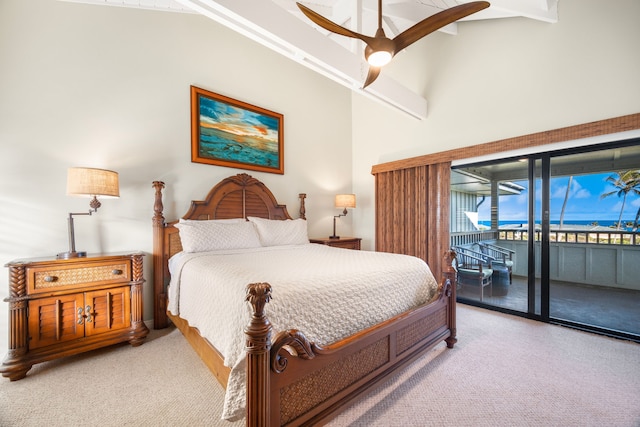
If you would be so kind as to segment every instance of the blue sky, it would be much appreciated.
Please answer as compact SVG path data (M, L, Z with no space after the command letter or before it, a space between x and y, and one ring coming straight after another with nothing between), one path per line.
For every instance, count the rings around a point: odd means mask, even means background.
M623 198L613 195L601 200L600 195L616 189L605 180L611 173L574 176L565 212L564 223L572 220L583 221L617 221L622 205ZM519 195L501 197L499 209L500 220L514 220L526 222L529 192L525 190ZM564 200L569 177L562 177L558 178L552 178L550 187L551 197L551 221L558 221ZM633 221L640 204L640 198L630 193L625 204L622 221ZM478 209L480 221L490 220L490 203L487 199ZM541 191L537 187L536 196L537 212L540 212ZM518 184L528 188L528 181L515 181Z

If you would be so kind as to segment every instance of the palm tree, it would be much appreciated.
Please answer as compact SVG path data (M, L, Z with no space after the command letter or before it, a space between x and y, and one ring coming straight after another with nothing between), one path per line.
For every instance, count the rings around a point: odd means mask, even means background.
M606 181L612 184L616 189L616 190L605 193L600 196L601 199L614 195L616 195L623 198L622 206L616 228L621 229L621 220L628 194L631 193L640 196L640 170L628 170L618 172L606 178Z
M570 190L573 178L573 176L569 176L567 187L563 204L560 217L560 221L559 228L563 230L563 224L565 211L568 199L570 194Z
M640 196L640 170L636 170L631 173L629 185L633 187L633 193ZM639 223L640 217L640 207L639 207L632 225L631 226L634 232L638 230Z
M639 205L635 218L633 222L632 229L634 232L638 230L640 218L640 207ZM635 180L634 188L635 194L638 194L638 190L640 187L640 170L637 170L635 175L634 182Z

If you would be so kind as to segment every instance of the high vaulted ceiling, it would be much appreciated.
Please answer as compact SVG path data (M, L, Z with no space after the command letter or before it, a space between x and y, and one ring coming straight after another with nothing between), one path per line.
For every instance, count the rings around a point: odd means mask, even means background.
M300 12L294 0L62 0L74 2L201 14L246 36L354 90L400 109L413 116L422 119L426 117L426 100L419 94L414 93L383 73L375 82L363 90L362 86L369 68L364 58L361 42L327 32L314 24ZM301 2L306 6L339 25L363 34L374 36L377 25L377 0L314 0ZM382 9L384 31L390 39L420 21L440 11L470 1L440 0L383 0ZM557 0L489 0L491 4L489 8L442 28L443 32L455 35L460 22L472 20L487 20L504 18L521 17L553 23L557 21Z

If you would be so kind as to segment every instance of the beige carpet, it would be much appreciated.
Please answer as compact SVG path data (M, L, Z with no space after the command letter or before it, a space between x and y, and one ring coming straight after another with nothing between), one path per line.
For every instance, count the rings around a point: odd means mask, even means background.
M459 342L452 351L441 345L332 420L332 426L640 426L640 345L459 305L458 310ZM34 366L27 378L16 382L0 379L0 426L61 426L75 425L131 426L237 426L220 420L222 389L177 330L153 331L148 342L138 348L122 345Z

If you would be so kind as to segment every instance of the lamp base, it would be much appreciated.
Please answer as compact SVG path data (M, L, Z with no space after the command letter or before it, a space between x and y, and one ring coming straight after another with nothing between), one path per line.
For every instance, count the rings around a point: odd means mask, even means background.
M79 252L72 251L74 252L66 252L58 253L56 257L58 258L56 259L68 259L85 257L87 256L87 252L83 251Z
M338 239L341 237L339 236L333 235L328 237L331 239Z

